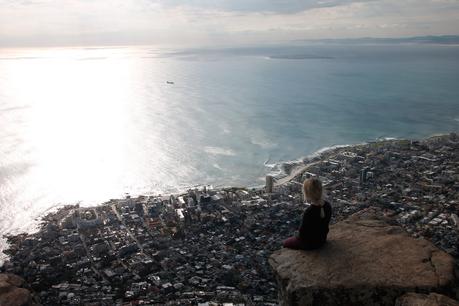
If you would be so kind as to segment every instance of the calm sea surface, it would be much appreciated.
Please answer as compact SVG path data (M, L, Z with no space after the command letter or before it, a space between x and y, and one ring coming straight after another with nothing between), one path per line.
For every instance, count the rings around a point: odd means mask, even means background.
M162 50L151 47L139 48L37 49L0 50L0 233L24 231L33 228L33 220L56 205L79 202L85 205L96 204L129 193L134 195L177 191L197 184L228 185L259 185L266 173L273 170L268 165L299 158L327 146L358 143L382 137L415 138L459 130L459 46L412 45L408 46L317 46L283 47L218 50Z

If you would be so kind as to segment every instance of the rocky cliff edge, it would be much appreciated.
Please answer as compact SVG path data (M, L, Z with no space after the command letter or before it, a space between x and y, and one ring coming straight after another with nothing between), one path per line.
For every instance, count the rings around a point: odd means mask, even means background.
M20 288L24 285L24 281L21 277L11 274L0 274L0 306L33 306L38 304L33 302L32 297L30 291L24 288Z
M389 224L374 211L368 210L352 216L348 219L331 226L327 244L322 249L313 251L303 251L287 249L278 250L271 255L269 262L277 279L279 291L279 302L283 305L394 305L397 298L408 292L427 293L431 292L450 293L455 280L454 271L454 259L448 254L440 250L426 240L412 238L399 227Z

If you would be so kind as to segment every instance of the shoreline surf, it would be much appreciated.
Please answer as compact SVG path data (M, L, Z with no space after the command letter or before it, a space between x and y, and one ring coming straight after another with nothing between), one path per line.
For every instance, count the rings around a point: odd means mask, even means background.
M315 163L314 160L321 158L321 156L334 150L347 147L352 148L359 146L363 146L372 143L396 140L408 140L408 139L392 137L386 137L373 140L351 144L339 144L330 146L326 146L312 153L293 160L282 161L268 164L264 163L266 168L272 169L265 171L265 176L270 175L274 177L276 187L282 185L290 181L303 172L309 167ZM198 189L204 187L218 190L232 188L258 189L264 187L264 183L254 183L243 186L221 184L216 186L211 184L196 184L178 187L174 187L176 191L168 190L161 192L143 192L137 193L133 192L124 193L132 197L143 196L176 195L181 194L191 189ZM59 209L68 205L80 205L83 207L94 207L102 205L111 199L106 199L105 202L101 202L96 204L85 202L83 199L71 202L53 204L43 211L26 225L29 229L25 233L32 233L37 230L44 216ZM409 139L410 140L428 139L434 137L447 135L450 133L438 133L425 137ZM8 230L0 233L2 235L17 234L21 232L14 228ZM277 168L279 172L277 175L273 175L272 168ZM264 177L260 177L259 180L264 180Z

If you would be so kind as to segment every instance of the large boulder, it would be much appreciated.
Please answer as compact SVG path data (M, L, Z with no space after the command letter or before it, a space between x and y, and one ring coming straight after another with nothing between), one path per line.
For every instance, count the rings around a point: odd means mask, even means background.
M367 212L355 214L346 220L331 226L327 244L321 250L307 251L284 249L274 252L268 260L278 281L280 305L394 305L396 298L407 292L444 292L449 290L454 281L454 261L452 257L424 239L414 239L397 226L390 225L376 214Z
M0 274L0 306L24 306L35 305L32 300L31 294L28 289L23 288L19 288L24 284L24 280L16 275L10 274Z
M435 293L426 294L412 293L408 293L398 298L395 306L459 306L458 302L446 296Z

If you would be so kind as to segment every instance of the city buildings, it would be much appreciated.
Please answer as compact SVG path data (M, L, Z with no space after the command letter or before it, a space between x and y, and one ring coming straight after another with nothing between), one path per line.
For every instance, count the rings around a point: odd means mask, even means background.
M379 206L386 217L399 224L415 237L425 237L453 256L458 257L459 165L459 139L454 133L421 141L394 140L332 149L306 161L303 169L286 184L274 184L273 192L267 193L262 189L227 188L212 190L201 188L170 196L142 196L110 201L94 208L68 206L46 217L42 229L36 234L10 237L10 260L2 269L23 276L35 291L44 305L216 305L224 303L235 305L276 305L277 289L267 261L271 252L281 247L282 241L297 230L304 208L301 183L306 177L319 176L325 185L326 195L334 208L333 223L369 206Z

